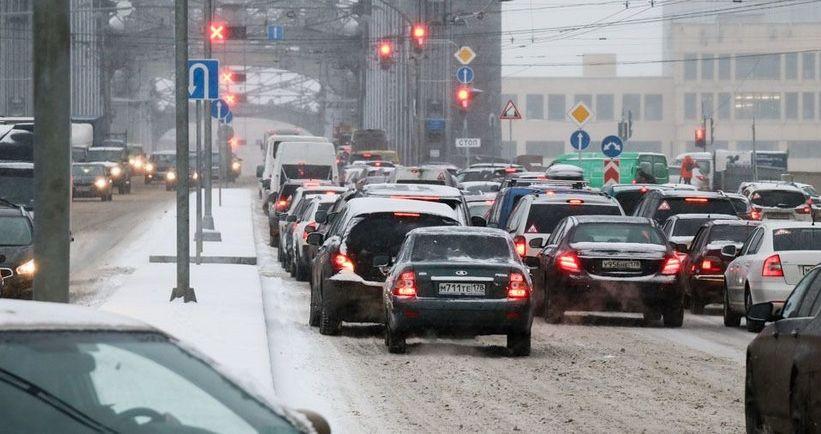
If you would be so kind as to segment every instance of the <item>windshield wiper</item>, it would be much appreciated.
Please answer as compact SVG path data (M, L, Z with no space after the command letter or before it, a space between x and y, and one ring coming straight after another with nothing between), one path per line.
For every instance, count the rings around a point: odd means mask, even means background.
M97 432L112 433L117 433L117 431L109 427L94 419L78 409L35 384L0 367L0 381L9 385L27 394L36 398L81 424Z

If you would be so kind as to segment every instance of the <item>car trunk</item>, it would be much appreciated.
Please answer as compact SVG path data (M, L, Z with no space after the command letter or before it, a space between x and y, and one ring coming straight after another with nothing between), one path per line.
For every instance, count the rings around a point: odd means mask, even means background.
M797 284L800 279L816 265L821 263L821 251L805 251L797 250L795 251L781 251L777 252L780 258L785 280L788 284L793 285Z
M462 264L455 262L436 262L434 263L415 263L414 268L417 281L417 293L419 297L455 299L468 299L472 298L489 299L499 299L506 298L509 275L512 270L509 264L499 263L466 263Z
M570 245L576 250L582 268L593 275L616 277L637 277L653 275L659 272L666 257L666 247L653 244L581 242Z

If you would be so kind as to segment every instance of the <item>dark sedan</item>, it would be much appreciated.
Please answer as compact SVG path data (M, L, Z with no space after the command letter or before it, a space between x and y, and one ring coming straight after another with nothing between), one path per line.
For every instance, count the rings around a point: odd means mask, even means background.
M662 233L649 218L609 216L573 216L565 219L557 225L540 256L539 274L544 288L544 303L545 321L552 323L560 323L566 311L617 311L643 313L646 322L662 318L666 327L681 327L683 320L683 296L678 277L681 262Z
M753 305L748 316L755 321L771 321L748 346L745 388L745 407L747 432L804 433L821 433L821 400L818 393L821 388L821 303L821 267L814 267L795 287L779 313L771 302Z
M386 315L386 344L391 353L405 353L408 335L430 332L449 334L476 335L506 334L509 351L516 356L525 356L530 354L530 332L533 314L529 273L517 255L511 239L504 231L494 229L439 227L415 229L408 234L386 281L383 293Z
M35 270L33 258L33 225L29 214L22 209L9 203L0 200L0 274L5 282L0 295L4 298L32 298L32 287Z
M99 163L74 163L72 166L72 198L79 198L87 197L95 198L99 198L103 201L110 201L113 197L114 182L111 176L110 170L107 165Z

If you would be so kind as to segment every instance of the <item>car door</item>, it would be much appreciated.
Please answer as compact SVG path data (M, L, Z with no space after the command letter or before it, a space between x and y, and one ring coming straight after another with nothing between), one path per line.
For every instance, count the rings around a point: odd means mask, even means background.
M751 265L760 247L765 231L763 228L758 228L745 243L738 258L737 258L729 265L726 276L726 282L728 293L728 297L731 304L739 305L743 305L744 301L744 291Z

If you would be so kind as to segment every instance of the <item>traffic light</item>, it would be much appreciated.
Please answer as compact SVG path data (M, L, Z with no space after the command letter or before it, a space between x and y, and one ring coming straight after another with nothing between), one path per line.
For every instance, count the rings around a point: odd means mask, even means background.
M229 26L221 22L211 22L208 31L209 38L212 43L224 42L228 40L243 40L247 39L247 30L246 26Z
M695 147L697 148L706 149L706 129L703 127L698 127L695 131Z
M214 22L209 25L209 38L211 42L224 42L226 38L226 25L223 23Z
M220 80L221 84L225 84L244 83L247 79L247 75L244 73L240 73L228 70L222 72L220 76Z
M457 88L456 97L457 103L463 111L467 111L470 107L473 97L473 93L472 89L468 86L460 86Z
M418 23L413 25L411 33L413 46L416 52L421 52L424 48L428 35L428 30L426 24L422 23Z
M392 42L386 40L378 43L377 50L377 55L379 59L380 65L383 69L388 69L394 62L394 46Z

